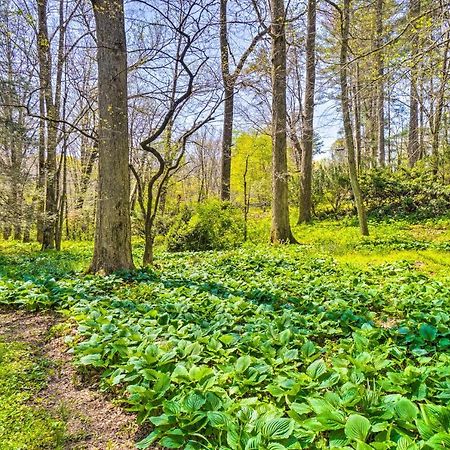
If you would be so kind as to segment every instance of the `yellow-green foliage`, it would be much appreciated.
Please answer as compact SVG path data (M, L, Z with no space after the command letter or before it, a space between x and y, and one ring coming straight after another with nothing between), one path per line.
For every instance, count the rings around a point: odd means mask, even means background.
M251 201L261 204L270 201L271 179L270 175L271 171L271 139L269 135L242 133L236 139L233 153L232 174L231 185L234 196L239 202L243 202L243 186L246 161L248 157L247 187L250 194Z

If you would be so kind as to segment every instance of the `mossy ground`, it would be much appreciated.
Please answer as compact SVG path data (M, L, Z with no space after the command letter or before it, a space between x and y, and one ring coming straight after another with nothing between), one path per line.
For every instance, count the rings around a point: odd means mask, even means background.
M37 349L30 344L15 341L9 342L0 337L0 449L7 450L61 449L64 439L64 423L46 410L40 403L39 397L41 389L45 386L49 369L48 362L37 354Z

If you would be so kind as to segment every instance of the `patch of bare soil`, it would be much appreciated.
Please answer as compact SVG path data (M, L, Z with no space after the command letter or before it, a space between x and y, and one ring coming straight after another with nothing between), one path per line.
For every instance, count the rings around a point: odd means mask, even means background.
M39 356L49 360L52 368L47 386L40 394L41 399L35 399L42 406L51 411L66 422L67 432L67 438L64 448L68 450L122 450L135 449L135 442L145 437L139 429L134 415L128 413L112 403L99 392L82 382L72 363L72 358L64 342L64 338L56 336L49 337L49 329L60 321L57 315L45 313L31 313L20 311L0 311L0 337L5 340L26 342L36 348ZM151 447L155 450L162 447Z

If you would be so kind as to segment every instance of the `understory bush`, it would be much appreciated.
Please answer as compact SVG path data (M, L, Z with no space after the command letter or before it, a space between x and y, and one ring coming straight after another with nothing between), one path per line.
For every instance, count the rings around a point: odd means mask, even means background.
M418 219L430 218L446 214L450 208L450 185L435 177L430 169L423 166L419 166L412 169L402 168L394 172L388 169L375 169L361 174L361 185L369 213L376 217L395 216L407 217L412 216Z
M244 237L244 221L242 212L240 209L228 202L223 202L216 200L211 200L198 204L195 208L191 207L184 208L177 217L170 229L167 235L167 249L170 251L193 251L218 250L234 248L242 244Z

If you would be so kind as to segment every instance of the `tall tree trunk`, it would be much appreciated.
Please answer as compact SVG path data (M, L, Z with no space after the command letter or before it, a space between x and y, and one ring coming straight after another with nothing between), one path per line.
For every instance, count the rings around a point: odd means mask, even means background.
M313 145L314 131L313 127L314 117L315 69L315 48L316 26L316 0L308 0L308 17L306 47L306 76L304 106L302 144L303 149L302 153L300 183L300 188L299 223L307 223L311 221L311 198Z
M341 31L340 68L341 102L343 117L344 131L348 157L349 172L352 189L356 205L361 234L364 236L369 236L366 214L361 191L358 179L356 162L355 149L352 128L350 113L350 104L348 88L348 66L347 68L350 21L350 0L343 0Z
M419 112L418 91L417 87L418 81L418 73L416 57L419 51L419 39L418 32L414 30L411 40L411 53L412 67L410 71L410 110L409 121L408 144L408 162L410 167L414 167L420 156L419 133ZM410 14L413 19L420 14L420 0L410 0Z
M222 141L222 160L221 183L221 199L224 201L229 201L230 199L231 160L232 137L234 108L234 86L228 86L225 87L223 132Z
M45 183L45 120L41 117L45 116L45 102L43 92L39 91L39 109L41 118L39 120L39 130L38 153L38 174L36 191L36 230L37 232L36 239L41 245L43 241L43 220L45 209L44 195Z
M383 42L383 12L384 0L377 0L376 7L376 45L378 49L376 56L377 72L377 115L378 137L377 141L378 153L378 161L380 166L384 167L386 162L385 145L385 125L384 102L384 58L383 51L380 49Z
M227 12L228 0L220 0L220 42L221 62L222 78L224 85L224 113L223 126L222 147L221 170L221 199L228 202L230 199L231 159L232 135L233 124L234 94L234 78L230 75L229 56L228 27Z
M276 243L297 243L290 228L289 215L288 190L287 146L286 137L287 116L286 107L286 88L287 84L286 57L285 9L284 0L271 0L271 9L272 71L272 165L272 209L271 242Z
M94 273L111 273L118 270L129 270L134 268L132 257L130 209L129 205L130 189L127 96L127 56L124 17L123 0L110 1L106 0L92 0L96 22L98 77L99 125L99 136L98 193L94 253L90 271Z
M59 7L59 36L55 85L55 92L53 97L51 50L47 22L47 0L38 0L38 22L39 26L38 37L38 52L40 75L40 88L44 96L47 121L46 162L45 160L46 174L45 205L45 211L43 223L42 244L42 249L51 249L55 247L56 222L58 213L57 208L57 182L56 153L58 138L58 134L57 123L59 119L59 114L61 98L62 75L63 70L65 54L64 44L65 46L64 0L60 0Z

